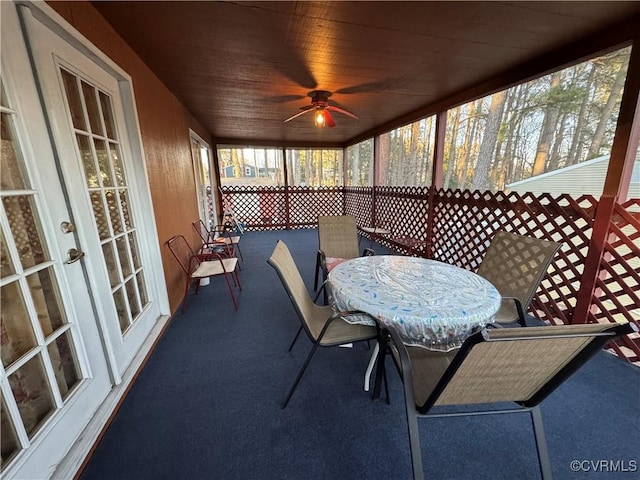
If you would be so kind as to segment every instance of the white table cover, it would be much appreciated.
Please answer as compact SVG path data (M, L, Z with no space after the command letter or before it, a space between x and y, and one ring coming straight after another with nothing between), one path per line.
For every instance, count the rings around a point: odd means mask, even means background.
M405 344L421 346L438 351L448 351L459 347L475 328L491 322L501 303L501 296L495 287L485 279L467 270L441 262L408 256L379 255L349 260L337 266L329 273L328 282L331 302L335 311L360 310L374 317L383 325L396 328ZM347 322L374 325L374 320L368 316L344 317Z

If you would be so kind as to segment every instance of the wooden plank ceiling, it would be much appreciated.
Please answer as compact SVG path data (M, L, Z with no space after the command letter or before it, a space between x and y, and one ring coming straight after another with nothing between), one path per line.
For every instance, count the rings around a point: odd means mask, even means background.
M215 138L236 139L238 144L260 142L278 144L283 142L341 144L385 124L554 50L640 14L640 2L342 2L320 2L98 1L93 5ZM336 128L316 128L309 113L287 123L282 122L310 103L308 92L316 88L333 92L329 102L359 115L359 121L335 112Z

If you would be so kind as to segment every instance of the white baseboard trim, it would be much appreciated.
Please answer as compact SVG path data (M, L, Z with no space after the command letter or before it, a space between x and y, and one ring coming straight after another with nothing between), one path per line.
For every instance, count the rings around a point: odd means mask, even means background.
M124 373L120 384L114 386L94 415L63 459L57 466L51 478L70 479L74 478L83 464L87 456L91 451L118 405L128 390L153 347L171 318L168 314L160 317L150 332L147 338Z

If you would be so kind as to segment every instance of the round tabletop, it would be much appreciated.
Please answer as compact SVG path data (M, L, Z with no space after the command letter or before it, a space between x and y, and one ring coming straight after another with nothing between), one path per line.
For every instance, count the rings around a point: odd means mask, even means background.
M458 347L475 328L491 322L501 303L501 296L495 287L485 279L467 270L441 262L408 256L378 255L349 260L337 266L329 272L328 281L331 303L337 311L360 310L376 318L382 325L394 328L406 344L421 346L440 351L448 351ZM367 316L345 317L348 322L355 323L374 324L373 319Z

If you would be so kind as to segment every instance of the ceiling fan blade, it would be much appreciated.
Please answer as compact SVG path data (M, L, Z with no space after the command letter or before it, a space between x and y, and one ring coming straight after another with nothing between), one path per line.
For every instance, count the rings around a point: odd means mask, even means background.
M327 109L323 109L323 113L325 121L325 125L330 128L334 127L337 125L336 124L330 113Z
M265 99L265 101L269 103L280 104L303 99L306 96L300 95L282 95L280 96L272 96Z
M325 110L330 110L338 112L348 116L355 119L359 119L360 118L356 115L348 111L334 105L328 105Z
M285 123L290 121L304 114L309 112L309 111L313 110L314 107L312 106L307 106L305 107L301 107L301 109L302 111L284 120Z

